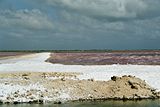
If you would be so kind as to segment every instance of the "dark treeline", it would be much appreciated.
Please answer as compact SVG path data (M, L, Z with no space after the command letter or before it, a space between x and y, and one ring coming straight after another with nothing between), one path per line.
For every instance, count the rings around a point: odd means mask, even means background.
M87 52L132 52L137 51L135 52L141 51L145 51L143 52L148 51L160 51L160 49L154 49L152 50L148 49L134 50L118 50L104 49L93 49L89 50L0 50L0 52L35 52L33 53L47 52L62 53L66 53L67 52L72 53Z

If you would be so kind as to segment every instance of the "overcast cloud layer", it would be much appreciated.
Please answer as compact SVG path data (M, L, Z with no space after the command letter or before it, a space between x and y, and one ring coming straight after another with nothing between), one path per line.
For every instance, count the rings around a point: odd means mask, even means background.
M97 0L1 0L0 3L0 49L6 50L11 49L160 49L160 5L160 0Z

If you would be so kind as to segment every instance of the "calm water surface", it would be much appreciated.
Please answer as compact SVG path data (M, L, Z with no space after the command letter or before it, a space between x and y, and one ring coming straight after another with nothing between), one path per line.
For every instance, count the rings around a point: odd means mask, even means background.
M74 103L58 104L60 105L56 104L43 104L45 105L41 104L42 105L36 104L25 104L9 105L0 105L0 107L160 107L160 100L144 100L142 101L125 101L127 102L119 101L114 101L98 102L88 102L78 103Z

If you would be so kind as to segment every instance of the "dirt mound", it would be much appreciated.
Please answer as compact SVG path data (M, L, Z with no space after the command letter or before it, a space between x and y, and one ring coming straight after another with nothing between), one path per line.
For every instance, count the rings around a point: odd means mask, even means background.
M85 82L87 81L81 81L80 83L76 83L79 84L75 86L76 88L74 94L73 92L73 96L83 96L80 98L85 99L96 99L103 100L108 99L123 100L127 100L144 99L152 99L159 98L160 96L160 94L158 93L144 81L140 79L133 76L125 76L121 77L113 76L110 81L103 82L101 81L91 81Z

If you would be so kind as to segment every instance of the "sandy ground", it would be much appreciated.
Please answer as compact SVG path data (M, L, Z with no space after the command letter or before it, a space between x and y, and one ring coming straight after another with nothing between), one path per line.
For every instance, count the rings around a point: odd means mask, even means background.
M19 55L12 56L2 57L0 59L0 64L14 63L18 62L19 61L30 59L37 57L38 54L34 53L27 53L29 54Z
M32 53L30 52L0 52L0 60L5 59L7 59L17 57L26 55L33 54L33 51Z

